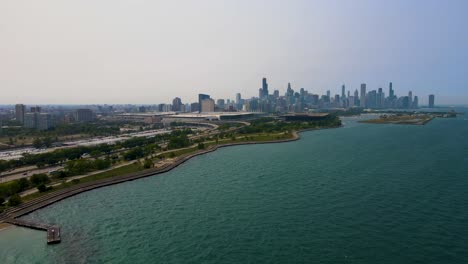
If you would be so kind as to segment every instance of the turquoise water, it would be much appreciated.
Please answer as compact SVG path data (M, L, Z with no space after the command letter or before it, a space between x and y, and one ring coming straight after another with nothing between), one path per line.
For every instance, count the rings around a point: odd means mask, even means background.
M468 257L468 114L454 119L437 119L424 126L379 125L359 124L352 118L346 119L344 128L303 133L300 141L288 143L225 148L210 154L195 158L169 173L87 192L38 211L24 217L61 225L63 235L61 245L47 246L44 232L15 227L0 232L0 263L454 263L467 263Z

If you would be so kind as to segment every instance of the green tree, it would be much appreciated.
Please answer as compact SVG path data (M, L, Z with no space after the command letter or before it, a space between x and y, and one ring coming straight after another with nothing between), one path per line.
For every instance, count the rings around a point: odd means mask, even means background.
M11 206L16 206L22 203L22 200L19 194L13 194L8 201L8 205Z
M126 160L132 160L144 157L146 154L143 148L141 147L137 147L135 148L130 150L123 155Z
M205 149L205 147L204 143L200 142L199 144L198 142L198 149Z
M53 142L52 139L53 138L47 137L42 140L42 143L46 148L50 148L51 147Z
M94 161L94 165L95 169L99 170L103 170L109 168L111 165L111 163L109 159L97 159Z
M145 159L143 167L147 169L153 167L153 163L151 159Z
M23 191L27 189L30 185L29 180L26 178L22 178L18 180L18 184L19 184L20 191Z
M33 174L35 175L31 176L30 181L33 186L37 186L41 184L44 184L50 182L50 181L49 177L45 174Z
M43 184L41 184L37 186L38 191L42 193L43 192L47 191L47 187Z
M40 140L42 139L37 138L35 140L34 138L33 144L34 148L38 148L37 149L42 147L43 145L42 141Z

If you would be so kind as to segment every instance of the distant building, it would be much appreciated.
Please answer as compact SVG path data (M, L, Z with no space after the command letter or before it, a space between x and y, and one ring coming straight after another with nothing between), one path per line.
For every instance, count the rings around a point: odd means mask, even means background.
M244 100L242 98L240 93L237 93L236 95L236 99L235 106L236 104L236 109L240 109L241 111L243 103Z
M432 93L430 96L429 94L429 108L434 108L435 104L435 97Z
M377 100L376 104L377 108L384 108L385 104L385 95L382 88L379 88L377 94Z
M210 99L210 95L204 94L199 94L198 96L199 112L203 111L202 110L201 107L202 109L202 101L206 99Z
M45 113L33 112L31 113L26 113L24 117L24 126L27 128L35 129L40 130L47 130L54 127L55 126L55 122L51 114Z
M419 107L418 96L414 96L413 102L413 106L411 106L415 109L417 109Z
M412 91L409 91L408 96L408 103L409 107L407 108L412 108L413 104L413 98Z
M94 120L94 116L92 110L88 109L77 109L74 114L74 118L76 122L90 122Z
M40 130L47 130L54 127L55 125L54 119L53 119L52 115L45 113L38 113L37 116L37 129Z
M218 107L218 108L223 109L225 108L225 100L223 99L218 99L216 103Z
M236 95L236 103L237 105L241 104L241 98L242 100L241 96L241 95L242 94L238 93Z
M162 112L171 112L173 108L171 104L163 104L163 107Z
M262 81L262 87L260 93L261 93L259 97L260 98L264 98L268 97L269 94L268 87L267 79L265 78L263 78Z
M273 95L275 98L279 98L279 90L274 90Z
M389 97L392 98L394 97L394 92L392 82L390 82L389 85Z
M35 113L40 113L41 111L41 107L37 106L33 107L31 107L30 110L30 112Z
M209 98L201 101L201 112L203 113L214 112L215 108L215 103L213 99Z
M362 107L366 107L366 85L364 82L362 85L361 83L360 100L360 106Z
M34 113L26 113L24 116L24 127L28 128L32 128L32 129L36 128L37 121L36 114Z
M22 124L24 124L24 120L25 112L26 108L24 104L17 104L15 107L15 112L16 120Z
M177 112L182 111L182 100L178 97L177 97L173 99L172 107L172 111L173 111Z
M190 106L190 111L193 112L200 112L200 107L199 103L194 102L196 103L191 103Z

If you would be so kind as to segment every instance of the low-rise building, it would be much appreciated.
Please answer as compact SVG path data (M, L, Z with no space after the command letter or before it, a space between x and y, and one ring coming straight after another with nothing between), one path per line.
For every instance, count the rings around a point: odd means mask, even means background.
M94 120L94 115L92 110L88 109L77 109L74 114L74 118L76 122L90 122Z

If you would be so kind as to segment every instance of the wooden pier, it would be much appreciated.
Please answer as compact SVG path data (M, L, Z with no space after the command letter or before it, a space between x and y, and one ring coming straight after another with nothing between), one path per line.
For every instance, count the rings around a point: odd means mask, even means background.
M19 226L25 227L33 229L47 231L47 243L50 244L56 244L61 242L61 237L60 228L56 226L44 224L28 221L17 219L5 219L4 222Z

